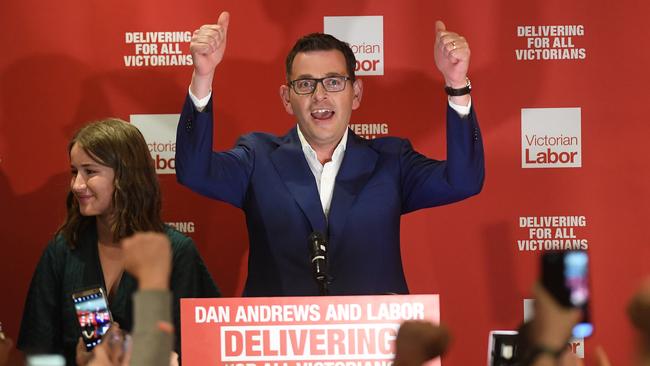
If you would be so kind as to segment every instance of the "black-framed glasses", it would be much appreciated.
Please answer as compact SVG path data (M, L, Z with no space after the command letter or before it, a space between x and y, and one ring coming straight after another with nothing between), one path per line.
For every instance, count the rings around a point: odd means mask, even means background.
M345 89L346 83L347 80L351 80L351 78L347 76L329 76L331 77L319 78L304 78L291 81L288 83L298 95L310 94L314 92L318 83L321 83L327 92L339 92Z

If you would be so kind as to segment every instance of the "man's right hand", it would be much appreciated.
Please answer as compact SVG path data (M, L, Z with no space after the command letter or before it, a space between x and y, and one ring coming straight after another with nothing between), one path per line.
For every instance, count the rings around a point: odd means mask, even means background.
M194 31L190 45L190 51L193 59L194 67L194 72L190 88L193 95L200 99L208 95L211 89L212 81L216 67L222 60L226 49L227 33L229 21L229 13L224 11L220 15L216 24L207 24Z

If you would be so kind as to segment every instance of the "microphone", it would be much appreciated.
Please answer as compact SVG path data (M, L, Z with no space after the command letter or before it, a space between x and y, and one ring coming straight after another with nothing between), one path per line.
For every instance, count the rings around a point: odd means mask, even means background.
M312 266L312 270L314 278L319 284L320 288L320 295L328 295L327 284L327 257L326 253L327 249L327 242L324 236L319 232L312 232L308 238L310 253L310 259Z

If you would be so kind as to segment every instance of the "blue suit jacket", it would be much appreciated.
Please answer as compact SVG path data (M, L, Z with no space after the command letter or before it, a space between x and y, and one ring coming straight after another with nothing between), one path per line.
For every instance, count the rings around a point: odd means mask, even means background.
M357 294L408 293L400 253L400 215L419 209L454 202L481 192L484 174L483 151L479 128L473 110L467 118L461 118L451 108L447 112L447 161L432 160L414 151L408 140L391 137L366 140L349 131L346 151L336 179L329 217L325 218L314 177L305 159L295 127L282 137L261 133L252 133L241 137L233 149L223 152L212 152L213 122L211 102L203 112L197 112L188 96L184 106L177 132L176 173L180 183L203 195L229 203L245 211L250 243L247 279L244 296L318 295L318 286L312 275L308 239L311 232L320 231L328 236L328 268L331 279L329 290L332 295Z

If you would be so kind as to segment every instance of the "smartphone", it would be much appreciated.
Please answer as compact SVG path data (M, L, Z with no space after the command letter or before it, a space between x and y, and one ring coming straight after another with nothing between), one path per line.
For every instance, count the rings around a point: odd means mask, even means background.
M105 292L102 288L94 288L88 290L77 292L72 295L78 321L81 328L81 335L87 350L90 351L96 346L101 343L102 336L107 332L111 325L112 321L112 317L109 309Z
M560 305L567 307L579 308L582 310L583 316L580 322L573 327L573 338L584 338L590 336L593 332L593 326L590 320L590 310L589 259L588 254L584 251L555 251L553 252L545 252L542 256L542 284L551 294Z

